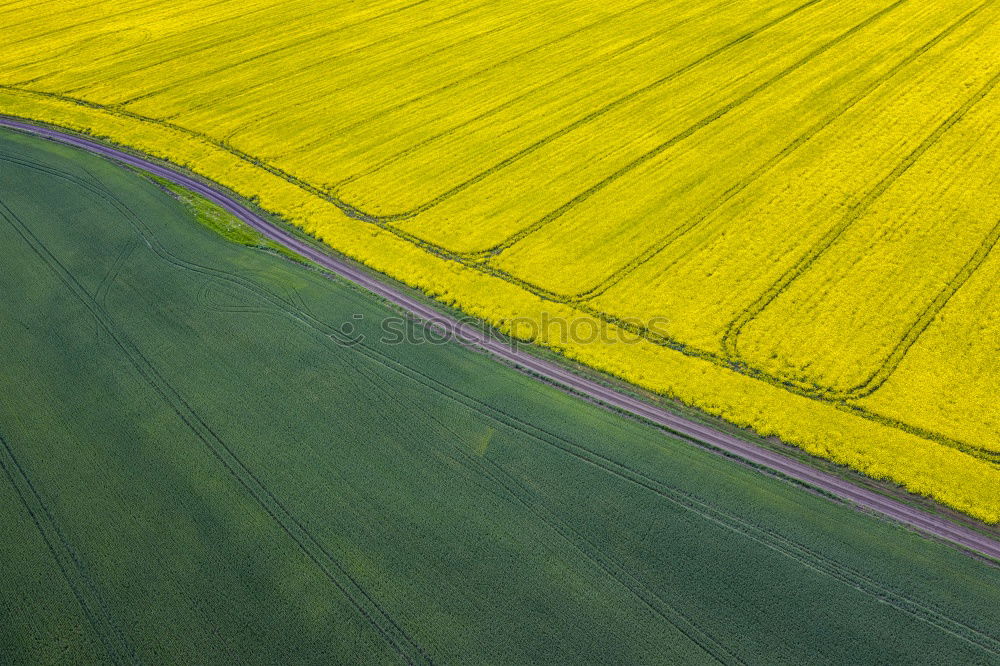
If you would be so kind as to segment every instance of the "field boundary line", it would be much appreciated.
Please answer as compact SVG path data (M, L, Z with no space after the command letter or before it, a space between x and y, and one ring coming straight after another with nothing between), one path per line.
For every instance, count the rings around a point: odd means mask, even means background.
M210 137L165 121L160 121L124 110L117 110L110 107L56 94L22 89L12 86L0 85L0 89L5 89L18 93L48 97L143 122L150 122L191 136L228 152L337 206L350 217L379 225L401 238L433 254L452 259L458 258L443 248L427 243L415 235L407 233L390 225L382 225L375 218L365 217L363 212L352 208L316 187L254 158ZM809 391L781 379L732 362L711 352L694 348L674 340L652 335L645 331L625 327L630 332L635 333L652 343L679 351L687 355L709 361L717 365L772 384L800 395L843 408L841 403L824 399ZM1000 453L978 446L907 424L905 431L991 462L1000 461ZM525 281L501 274L487 266L462 261L462 263L530 291L532 286ZM896 420L865 410L854 407L848 410L855 414L889 427L898 428ZM574 306L577 310L618 326L624 323L620 319L593 308Z
M368 345L351 348L359 351L372 362L402 376L417 382L434 392L482 415L495 423L526 435L544 444L555 447L655 492L671 502L756 541L802 564L889 604L943 631L993 653L1000 653L1000 640L975 628L954 619L942 612L894 590L863 574L774 531L751 524L616 461L520 419L439 381L421 371L405 365ZM302 310L288 314L322 336L335 339L342 338L344 334ZM254 285L244 285L266 300L274 297L256 289ZM292 304L273 302L274 307L294 310L299 309ZM646 479L645 483L629 478L628 473ZM608 465L623 469L627 474L608 469ZM371 377L354 363L347 359L364 376ZM759 531L763 536L752 536L747 529ZM592 456L604 462L596 462L586 456ZM561 441L565 446L555 443L552 439ZM450 431L447 426L438 422L441 427ZM579 449L583 454L566 449ZM715 518L704 511L714 512ZM649 488L649 483L660 489Z
M916 426L846 401L829 400L806 391L777 377L746 367L742 368L717 353L691 346L669 337L657 334L611 314L580 303L569 305L578 311L621 328L654 344L680 353L686 356L710 362L720 367L772 385L797 395L818 401L872 422L952 448L992 464L1000 464L1000 451L962 441L938 432ZM531 286L513 277L498 276L526 289ZM0 125L7 124L2 122L0 117Z
M427 243L418 237L395 228L391 225L385 225L327 194L320 189L260 161L250 155L237 151L223 142L165 121L160 121L133 113L56 94L22 89L0 84L0 88L17 92L53 98L144 122L151 122L195 137L228 152L265 170L337 206L350 217L377 224L405 240L443 258L458 259L454 254L443 248ZM824 401L822 397L800 387L794 387L782 379L748 369L742 369L731 361L704 350L697 350L673 340L660 340L641 332L642 337L655 344L669 347L686 354L707 360L721 366L776 385L808 397ZM923 437L977 456L984 448L911 426L908 431ZM463 264L512 283L519 287L535 293L532 284L478 263L462 261ZM570 305L582 312L597 317L609 323L619 324L620 320L593 308ZM871 420L876 420L889 427L891 419L882 419L878 414L868 413L862 416ZM536 294L545 298L545 294ZM986 454L992 456L993 452Z
M197 271L216 276L216 280L220 279L232 283L235 287L244 289L278 309L290 314L292 319L316 331L324 337L338 337L342 335L336 328L328 327L303 309L241 276L194 264L205 270ZM675 626L682 634L687 635L693 642L722 663L740 663L732 658L727 660L719 658L718 653L729 654L723 646L709 636L681 612L671 607L655 594L647 591L647 595L637 592L633 586L615 576L620 584L669 623L674 624L679 616L682 622L687 622L690 626L686 629L681 626ZM150 246L159 248L158 254L173 265L184 266L192 263L173 254L149 230L139 230L143 238ZM614 576L601 561L571 540L557 526L549 525L553 529L606 573ZM83 181L79 181L75 175L64 172L53 173L78 186L89 189ZM346 362L355 366L361 375L374 382L372 378L355 364L350 358L344 358ZM384 363L366 353L365 357L383 367ZM689 635L692 629L701 635L700 639ZM650 601L648 594L653 595L660 605ZM27 163L23 165L36 168L40 165ZM515 497L519 502L527 505L522 497ZM496 483L500 483L495 478L487 476ZM667 616L672 612L675 617L671 619ZM108 199L94 191L101 199ZM251 310L256 313L267 311L263 310ZM709 646L704 645L707 639ZM0 155L0 159L4 159L4 155ZM49 168L44 171L53 172ZM515 491L507 489L511 494ZM663 606L670 610L665 611ZM448 428L438 422L443 427Z

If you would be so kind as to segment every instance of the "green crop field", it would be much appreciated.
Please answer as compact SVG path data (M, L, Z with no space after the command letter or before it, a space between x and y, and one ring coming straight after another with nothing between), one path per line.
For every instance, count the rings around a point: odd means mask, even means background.
M206 204L96 157L10 132L0 133L0 519L0 663L396 663L901 663L986 664L1000 661L1000 571L990 565L558 391L459 344L390 343L381 339L383 322L398 314L372 296L283 256Z

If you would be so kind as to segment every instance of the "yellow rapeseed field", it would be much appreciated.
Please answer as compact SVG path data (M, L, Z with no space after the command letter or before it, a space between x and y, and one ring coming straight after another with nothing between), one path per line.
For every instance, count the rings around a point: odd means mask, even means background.
M988 522L1000 522L1000 46L1000 3L908 0L538 0L528 3L477 1L108 0L78 3L15 0L0 7L0 112L89 133L170 160L258 201L344 253L518 335L534 338L568 356L879 478L889 479ZM605 328L609 339L581 340L531 324L560 317Z

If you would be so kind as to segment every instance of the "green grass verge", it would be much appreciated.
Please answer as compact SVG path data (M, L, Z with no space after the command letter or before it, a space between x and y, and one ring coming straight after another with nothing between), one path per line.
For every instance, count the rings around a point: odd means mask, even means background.
M398 313L368 294L270 253L248 251L258 240L182 192L180 199L142 176L73 149L6 132L0 134L0 344L5 351L0 373L0 651L11 662L376 663L403 661L449 663L996 663L1000 640L1000 572L983 562L562 393L477 353L453 344L391 344L382 338Z
M159 185L185 204L190 210L191 214L198 222L230 241L244 246L267 250L303 264L310 263L305 258L282 245L264 236L259 232L235 217L217 205L190 191L155 175L147 173L143 175Z

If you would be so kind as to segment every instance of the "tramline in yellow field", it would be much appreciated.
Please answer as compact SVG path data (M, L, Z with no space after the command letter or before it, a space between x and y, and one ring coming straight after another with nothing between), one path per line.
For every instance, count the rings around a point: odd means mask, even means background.
M891 479L988 522L1000 521L1000 249L1000 88L1000 9L996 3L808 0L491 3L487 2L244 2L130 0L68 7L61 2L15 3L0 11L0 112L92 133L180 164L257 201L347 254L502 327L545 316L587 319L636 333L640 342L579 342L542 330L537 340L571 357L878 477Z

